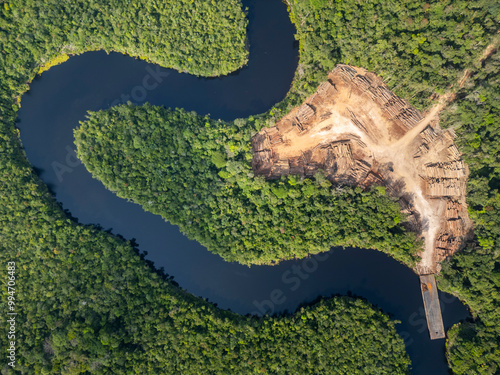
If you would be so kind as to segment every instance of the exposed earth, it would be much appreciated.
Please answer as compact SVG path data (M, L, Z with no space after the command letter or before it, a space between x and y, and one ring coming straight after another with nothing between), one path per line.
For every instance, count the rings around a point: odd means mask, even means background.
M443 100L423 115L408 103L392 93L379 77L363 69L339 64L329 75L328 80L320 85L316 92L272 127L264 129L253 138L253 168L255 173L271 178L278 178L283 175L294 174L311 177L321 168L331 182L360 186L366 189L373 184L384 185L390 195L398 197L403 212L407 215L406 227L420 235L425 243L416 271L422 275L439 272L439 263L459 250L471 233L472 227L467 211L465 198L468 169L453 141L455 136L453 129L444 130L439 127L439 113L443 107Z

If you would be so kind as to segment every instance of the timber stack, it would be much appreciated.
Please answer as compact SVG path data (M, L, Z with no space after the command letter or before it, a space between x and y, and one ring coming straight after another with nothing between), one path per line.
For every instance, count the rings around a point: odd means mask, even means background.
M407 102L394 94L379 77L363 69L339 64L328 76L328 80L320 84L316 92L272 127L264 129L253 138L253 172L273 180L285 175L298 175L305 178L312 178L321 170L328 180L335 184L346 184L367 189L374 185L384 186L388 194L397 198L405 219L402 225L421 236L425 244L415 271L420 275L423 300L431 339L444 338L444 331L436 286L433 274L439 271L440 263L461 249L471 233L471 223L468 214L465 197L468 168L454 142L455 133L451 130L440 129L438 116L424 116Z
M406 181L395 174L389 162L380 161L373 157L370 146L384 142L389 145L398 141L423 120L424 116L407 102L394 94L376 75L365 70L346 65L338 65L328 76L328 80L320 84L315 93L270 128L265 128L253 138L253 168L255 173L273 180L289 174L312 178L320 169L332 183L359 186L366 190L374 185L384 186L389 194L398 198L406 220L404 224L408 229L419 233L423 227L421 216L414 206L413 196L406 191ZM413 166L417 171L420 188L425 198L443 214L442 222L435 240L435 261L439 262L452 255L460 249L469 233L471 226L465 201L465 193L468 170L454 141L455 135L452 130L444 130L439 127L439 119L434 117L416 136L408 147ZM346 131L335 131L336 127L344 127Z

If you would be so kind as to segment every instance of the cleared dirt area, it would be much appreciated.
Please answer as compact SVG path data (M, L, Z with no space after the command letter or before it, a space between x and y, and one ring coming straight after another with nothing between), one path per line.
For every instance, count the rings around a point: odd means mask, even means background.
M458 251L468 236L471 228L465 201L465 191L468 169L453 141L455 136L453 131L440 129L438 116L444 104L444 99L426 114L422 114L408 103L392 93L379 77L363 69L339 64L329 75L328 80L320 85L315 94L308 98L305 103L293 110L273 127L264 129L253 138L253 166L255 173L271 178L278 178L283 175L294 174L311 177L321 168L332 182L359 186L366 188L374 184L384 185L391 195L398 197L402 210L407 216L406 226L423 237L425 245L417 270L420 275L439 272L439 262Z

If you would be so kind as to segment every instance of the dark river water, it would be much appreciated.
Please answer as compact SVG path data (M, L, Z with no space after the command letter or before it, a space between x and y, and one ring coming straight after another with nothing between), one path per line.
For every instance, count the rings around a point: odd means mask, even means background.
M249 9L250 61L246 67L226 77L209 79L198 78L166 69L115 53L92 52L77 56L45 73L31 84L30 91L23 96L19 119L22 141L29 160L66 210L82 224L97 224L127 239L135 239L139 248L157 268L163 268L183 288L195 295L205 298L223 308L243 314L256 314L294 312L299 305L309 303L321 296L354 294L363 297L400 321L398 332L404 338L412 363L412 374L447 374L444 340L430 341L427 329L418 277L409 269L382 253L373 250L336 248L306 260L288 261L275 266L246 266L226 262L218 256L212 254L196 242L188 239L160 217L146 212L139 206L118 198L90 175L83 165L79 164L74 153L73 130L85 117L86 111L103 109L128 100L138 104L145 102L175 108L183 108L227 120L265 112L287 95L298 61L298 49L294 37L295 30L289 20L286 8L279 0L251 0L243 2ZM452 296L440 293L445 329L469 316L465 306ZM284 296L275 300L276 289Z

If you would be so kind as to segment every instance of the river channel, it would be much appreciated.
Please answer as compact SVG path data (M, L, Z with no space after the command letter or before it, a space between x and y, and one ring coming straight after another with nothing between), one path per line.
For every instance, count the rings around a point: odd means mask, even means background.
M84 166L79 163L74 153L73 130L85 117L87 110L95 111L128 101L138 104L149 103L174 108L182 108L225 120L231 120L265 112L286 96L298 64L298 46L294 38L295 30L289 19L285 5L279 0L248 0L243 2L249 9L249 25L250 59L248 65L231 75L219 78L200 78L166 69L116 53L90 52L72 58L35 79L22 99L18 122L23 144L29 160L65 210L83 224L95 224L127 239L135 239L138 247L157 268L163 268L181 287L226 309L242 314L256 314L294 312L300 305L310 303L322 296L351 294L365 298L401 322L397 330L403 338L412 361L412 374L447 374L444 340L429 340L418 277L408 268L382 253L373 250L336 248L308 259L283 262L276 266L246 266L228 262L209 252L197 242L187 239L178 229L157 216L146 212L139 206L119 198L91 176ZM455 298L445 293L440 294L445 329L469 316L466 307ZM284 297L277 301L270 298L275 289L282 291Z

